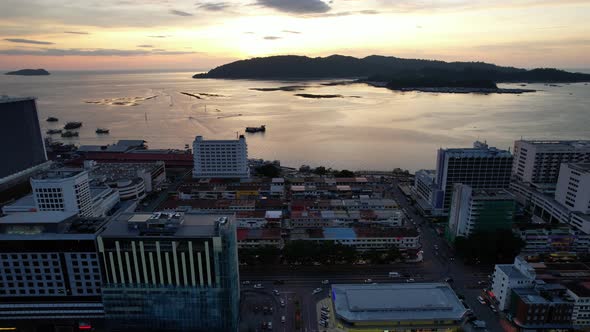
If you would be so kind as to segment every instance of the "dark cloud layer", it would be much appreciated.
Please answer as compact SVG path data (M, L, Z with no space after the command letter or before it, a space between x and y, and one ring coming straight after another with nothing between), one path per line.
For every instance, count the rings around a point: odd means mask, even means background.
M82 49L75 48L71 49L38 49L34 50L28 49L8 49L0 50L0 55L26 55L49 56L121 56L119 57L132 56L159 55L175 55L194 54L197 52L182 51L138 50L103 49Z
M86 35L90 34L88 32L78 31L64 31L64 33L69 34Z
M231 6L229 3L225 2L207 2L205 3L198 3L196 4L198 8L203 9L209 11L222 11L230 7Z
M15 38L6 38L3 40L15 43L33 44L40 45L52 45L55 43L51 42L41 41L27 39Z
M174 15L187 17L189 16L193 16L193 14L183 11L171 9L169 12L169 13Z
M321 13L326 13L332 8L324 2L320 0L257 0L257 4L266 7L274 9L280 11L284 12L300 14Z

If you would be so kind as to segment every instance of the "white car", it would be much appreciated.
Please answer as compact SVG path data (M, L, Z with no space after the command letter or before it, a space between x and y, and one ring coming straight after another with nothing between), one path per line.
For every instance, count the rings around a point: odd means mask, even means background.
M275 288L272 292L274 295L279 296L280 292L276 289Z
M264 287L262 284L258 283L259 284L255 284L253 287L253 288L258 289L263 289Z
M286 321L286 317L285 316L281 316L281 323L285 323Z
M485 305L486 303L486 301L482 298L484 297L478 296L477 299L481 304Z
M285 307L285 303L284 299L280 299L280 305L281 307Z
M372 279L365 279L365 281L363 282L368 283L372 283Z
M323 280L321 283L325 285L329 284L329 280L325 279L327 280Z
M317 288L313 290L312 294L314 295L322 292L322 288Z

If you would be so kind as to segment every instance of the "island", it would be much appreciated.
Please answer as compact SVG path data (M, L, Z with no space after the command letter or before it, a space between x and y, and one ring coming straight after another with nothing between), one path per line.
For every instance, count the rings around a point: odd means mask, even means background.
M44 69L23 69L19 70L5 73L5 75L9 75L28 76L43 76L50 75L50 73Z
M373 55L362 58L339 55L312 58L304 56L285 55L254 58L232 62L215 68L206 73L196 74L192 78L284 80L308 80L347 79L350 81L338 81L324 86L355 83L365 83L375 86L388 88L392 90L434 92L465 93L475 92L486 93L519 93L535 91L528 89L499 89L497 83L567 83L590 82L590 74L578 73L551 68L524 69L481 62L447 62L435 60L407 59L388 56ZM263 91L286 91L301 90L306 87L294 86L298 89L272 88L259 88L254 90Z

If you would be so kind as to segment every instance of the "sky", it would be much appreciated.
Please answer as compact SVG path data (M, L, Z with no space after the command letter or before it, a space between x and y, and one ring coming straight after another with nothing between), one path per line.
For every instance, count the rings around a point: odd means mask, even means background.
M520 67L590 68L590 0L228 0L222 1L188 0L0 0L0 69L43 68L50 70L194 69L206 70L228 62L253 57L286 54L321 56L338 54L362 57L374 54L411 58L435 59L449 61L481 61Z

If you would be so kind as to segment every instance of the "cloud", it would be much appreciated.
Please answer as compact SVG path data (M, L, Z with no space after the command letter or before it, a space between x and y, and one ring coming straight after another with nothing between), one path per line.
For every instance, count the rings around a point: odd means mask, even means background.
M178 10L171 9L170 11L169 9L169 13L174 15L187 17L189 16L193 16L193 14L186 12Z
M195 54L198 52L186 51L168 51L157 49L151 50L132 50L110 49L80 49L76 48L70 49L0 49L0 55L23 55L46 56L116 56L120 57L154 55L174 55Z
M325 13L331 10L330 6L324 2L320 0L257 0L258 5L284 12L291 13L301 14L320 13Z
M283 30L281 31L285 33L295 34L299 34L302 32L290 30Z
M52 45L55 43L51 42L41 41L27 39L15 38L6 38L3 40L15 43L33 44L42 45Z
M282 38L278 36L266 36L264 37L263 38L263 39L268 40L277 40Z
M246 32L243 33L245 34L255 34L255 33L250 31L246 31Z
M148 44L140 44L142 45L138 45L135 47L146 48L152 48L155 46Z
M69 34L86 35L90 34L91 33L80 31L64 31L64 33Z
M222 11L232 6L229 3L225 2L207 2L205 3L196 3L197 7L208 11Z
M167 38L172 36L169 35L150 35L147 37L152 38Z

